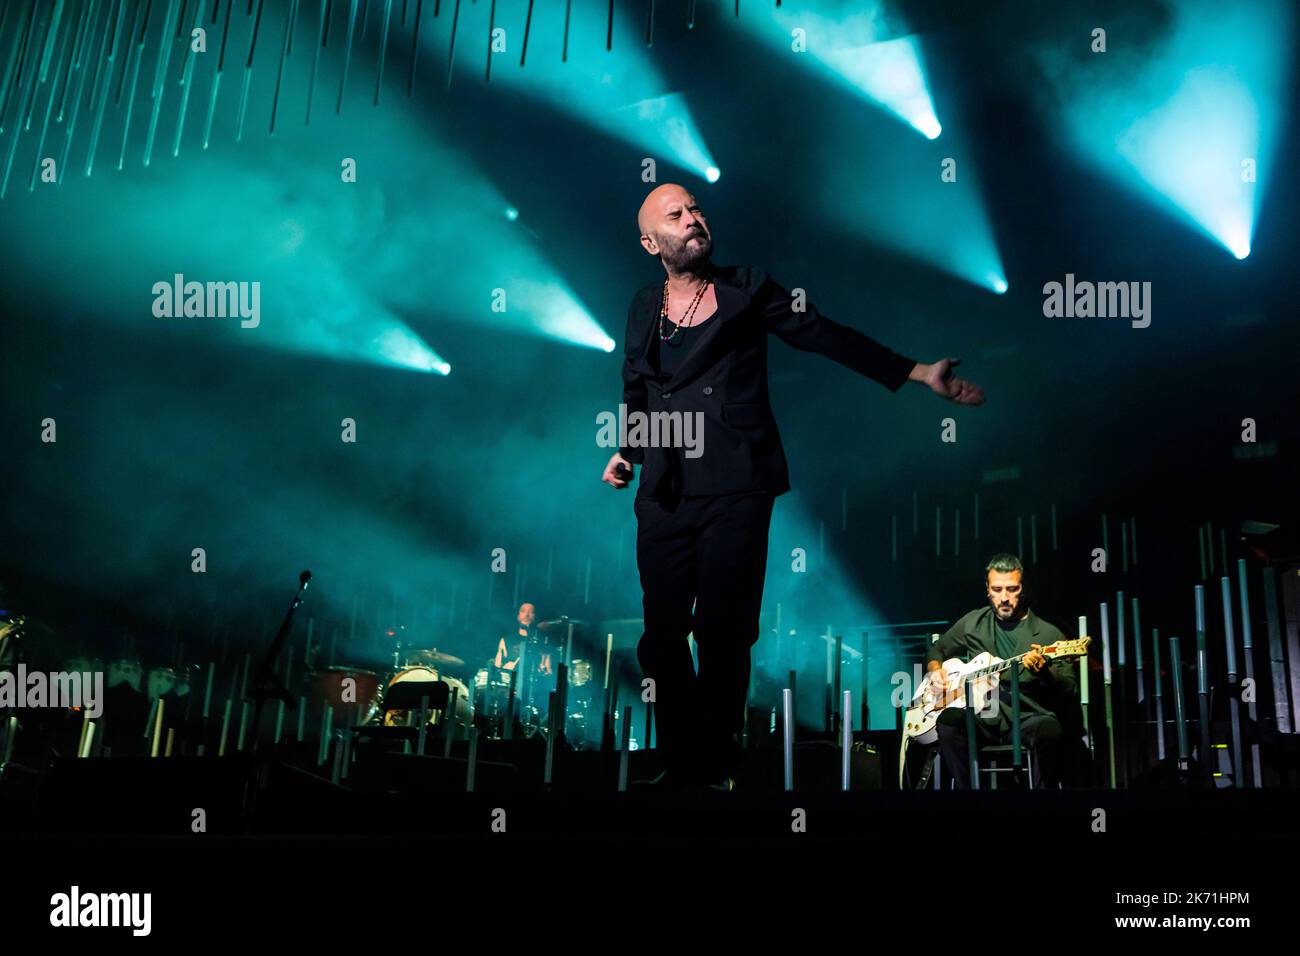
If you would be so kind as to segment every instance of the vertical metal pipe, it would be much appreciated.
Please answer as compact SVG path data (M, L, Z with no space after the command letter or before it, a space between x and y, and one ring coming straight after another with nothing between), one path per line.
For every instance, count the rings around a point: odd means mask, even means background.
M1170 642L1171 677L1173 684L1175 719L1178 753L1178 768L1184 782L1189 768L1189 747L1182 681L1182 671L1179 641L1178 637L1171 637Z
M549 789L553 780L553 773L555 746L559 723L558 708L558 692L553 690L548 693L547 730L543 785ZM630 720L625 720L625 725L623 729L625 741L630 733ZM627 713L630 717L630 706Z
M469 746L467 763L466 792L473 792L475 788L475 782L479 732L477 726L471 726L469 733Z
M1116 615L1117 677L1115 691L1116 717L1115 721L1119 750L1117 764L1119 785L1127 788L1130 751L1128 737L1130 725L1128 710L1126 616L1125 594L1121 589L1116 596Z
M1108 740L1109 778L1111 790L1116 788L1115 738L1113 720L1112 682L1109 627L1109 607L1104 601L1100 606L1100 614L1103 650L1104 698L1106 727Z
M408 97L412 96L420 47L420 36L422 13L422 0L417 0L416 12L415 14L410 55L411 64L408 79Z
M517 675L518 667L510 671L508 679L506 714L506 723L503 733L503 738L507 740L513 740L513 735L515 708Z
M555 692L557 704L556 725L555 731L563 738L567 731L567 664L560 663L555 667L556 681L556 688Z
M319 72L319 66L320 54L325 45L328 27L327 8L327 0L319 0L319 13L317 38L313 48L313 55L311 72L307 92L304 125L309 125L314 95L314 88Z
M173 142L173 157L178 156L188 109L188 105L193 86L193 75L195 56L193 48L192 31L201 21L205 0L197 0L194 18L191 23L191 29L186 35L186 45L187 51L183 69L181 101L179 108ZM220 1L214 0L214 5Z
M169 64L173 45L171 32L177 13L174 0L170 0L165 17L159 56L157 61L153 89L153 105L146 135L144 158L143 162L146 167L150 165L153 146L166 85L164 81Z
M19 723L17 715L11 715L6 722L5 744L2 759L0 759L0 768L12 761L11 760L15 745L17 732L19 728Z
M1138 704L1146 702L1144 671L1143 645L1140 625L1139 606L1139 600L1135 595L1131 600L1131 614L1133 622L1133 642L1136 672L1137 676L1137 690L1136 697Z
M1160 638L1159 629L1153 629L1153 660L1154 678L1155 716L1157 739L1157 759L1162 762L1166 757L1166 748L1162 676L1161 669Z
M1199 724L1200 724L1198 760L1207 783L1212 785L1214 772L1212 761L1211 717L1209 702L1209 683L1205 611L1204 602L1204 585L1196 585L1194 589L1196 636L1196 662ZM1211 569L1213 555L1211 547Z
M425 755L426 748L428 724L430 713L430 698L427 694L422 696L417 718L418 725L417 736L417 753L421 756Z
M24 118L29 112L34 91L38 84L37 67L33 67L31 76L27 82L22 81L25 64L20 62L15 76L16 90L19 94L19 106L14 118L13 134L6 150L6 158L3 171L0 175L0 199L4 198L9 178L23 126ZM28 41L24 40L24 56L28 55ZM28 22L28 40L31 33L31 21ZM49 31L49 21L45 21L46 35ZM40 46L45 44L43 36ZM31 18L35 20L35 10Z
M450 758L452 745L456 735L456 717L460 691L459 687L452 687L448 707L444 712L442 721L443 743L443 758Z
M234 701L226 696L226 704L224 713L221 716L221 736L217 743L217 757L226 757L226 740L230 733L230 708L234 705Z
M626 792L628 780L630 752L630 737L632 717L632 707L628 704L624 709L622 717L623 724L621 732L621 741L618 783L618 789ZM549 750L548 752L548 773L549 771Z
M348 27L345 42L345 53L336 105L336 116L341 112L341 106L349 70L357 12L358 0L351 0L348 23ZM355 623L355 597L353 619Z
M1022 763L1022 747L1020 717L1021 712L1020 701L1020 674L1021 664L1017 662L1011 666L1012 729L1013 767L1016 779L1019 780Z
M1090 730L1089 709L1090 702L1088 656L1085 655L1079 659L1079 678L1081 713L1084 733L1087 740L1090 754L1095 753L1095 744ZM1077 637L1082 638L1087 636L1087 616L1079 616L1077 623Z
M850 788L850 774L852 747L852 729L853 723L851 697L851 690L844 690L842 694L840 715L841 729L842 773L841 789L847 792Z
M48 132L55 96L55 84L50 84L49 95L35 149L29 183L29 191L34 191L35 185L42 163L46 159L45 142ZM63 0L58 0L54 14L55 27L48 38L40 74L40 85L45 85L46 68L55 44L54 36L58 31L57 23L63 6ZM59 45L58 59L61 60L70 34L65 34ZM56 167L56 181L62 180L62 165Z
M1220 578L1224 625L1224 632L1227 655L1228 700L1230 715L1232 743L1231 762L1234 786L1239 788L1245 786L1244 762L1240 722L1240 687L1238 683L1238 677L1232 604L1231 585L1229 578L1226 574ZM1227 570L1226 563L1223 570Z
M321 732L318 751L318 766L324 765L329 753L333 724L333 708L328 705L323 709Z
M282 85L285 61L289 55L289 49L291 44L292 30L296 8L296 0L290 0L286 12L286 25L277 71L276 81L273 94L269 130L270 134L274 134L278 112L278 106Z
M92 721L87 721L84 734L78 754L79 758L89 758L92 752L95 738L96 724ZM8 753L6 753L5 762L8 760ZM12 718L15 722L17 718Z
M786 687L782 692L783 728L783 774L784 790L788 792L793 791L793 757L794 735L794 710L793 687Z
M832 695L837 701L841 697L842 681L842 654L843 640L842 635L836 634L834 641L834 665ZM851 727L852 721L851 714L848 721ZM841 720L844 714L841 712Z
M1286 665L1279 619L1275 568L1265 566L1261 571L1268 640L1271 684L1277 730L1282 733L1291 733L1294 725L1288 699Z
M861 682L861 724L863 735L867 734L870 730L869 683L869 632L865 630L862 633Z
M968 677L964 683L965 705L964 709L967 735L970 783L970 790L980 790L978 748L976 733L976 720L973 689L973 683Z
M206 722L209 717L216 666L214 662L209 664L202 714L203 720Z
M1254 677L1252 625L1249 608L1247 568L1245 559L1238 559L1238 586L1242 627L1244 668L1246 679L1252 689L1251 699L1247 703L1247 716L1253 727L1257 717L1256 700L1256 690ZM1262 788L1262 773L1258 743L1251 743L1251 762L1253 787Z

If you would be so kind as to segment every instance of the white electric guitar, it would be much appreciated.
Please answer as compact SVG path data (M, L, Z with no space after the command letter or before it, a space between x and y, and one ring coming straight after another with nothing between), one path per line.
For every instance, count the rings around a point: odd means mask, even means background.
M966 697L966 680L970 680L976 713L986 710L990 697L996 693L1000 674L1021 661L1025 653L1004 661L986 650L965 664L955 657L945 661L942 668L946 676L947 691L941 693L927 672L904 716L904 737L926 745L937 740L936 722L943 710L950 708L965 708L968 704ZM1060 641L1040 648L1042 656L1049 659L1086 656L1091 637Z

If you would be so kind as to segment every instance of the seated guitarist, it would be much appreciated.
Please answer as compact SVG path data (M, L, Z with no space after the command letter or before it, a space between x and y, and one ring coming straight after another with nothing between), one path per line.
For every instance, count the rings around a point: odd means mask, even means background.
M1064 658L1050 661L1037 651L1064 639L1059 629L1032 613L1023 595L1023 566L1018 558L1010 554L995 555L986 567L986 590L989 606L967 613L930 647L927 659L931 680L947 684L941 662L955 657L965 662L985 651L1005 660L1024 653L1020 678L1021 744L1034 752L1035 787L1066 782L1066 755L1074 755L1081 728L1076 660ZM953 779L958 790L971 786L965 708L948 708L940 713L936 727L943 771ZM1000 675L998 704L995 715L976 717L976 746L1011 742L1012 709L1009 671Z

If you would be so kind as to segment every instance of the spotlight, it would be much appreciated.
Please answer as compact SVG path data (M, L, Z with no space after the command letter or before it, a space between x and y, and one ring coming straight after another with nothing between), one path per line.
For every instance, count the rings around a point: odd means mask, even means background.
M513 222L517 220L519 215L518 209L512 206L505 209L505 215L508 220Z
M713 183L719 180L721 173L720 169L715 166L709 166L705 172L705 176L708 182Z
M1265 189L1266 173L1284 127L1283 110L1288 97L1288 66L1294 62L1293 5L1277 0L1243 0L1233 5L1204 0L1182 0L1169 6L1174 15L1137 70L1106 65L1093 71L1087 86L1062 87L1064 108L1060 113L1082 157L1162 209L1177 213L1240 260L1249 256L1257 215ZM1061 53L1051 46L1038 55L1052 73Z
M995 293L1000 295L1006 293L1008 289L1008 285L1005 279L999 276L990 276L991 287Z

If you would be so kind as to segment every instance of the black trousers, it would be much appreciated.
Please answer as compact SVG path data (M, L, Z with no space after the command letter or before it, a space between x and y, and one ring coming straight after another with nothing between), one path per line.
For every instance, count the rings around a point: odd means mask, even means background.
M1044 786L1054 787L1059 783L1071 784L1065 767L1068 748L1061 722L1054 716L1033 713L1021 714L1021 739L1024 748L1033 750L1035 777L1031 784L1035 789ZM936 724L943 773L952 778L957 789L970 789L969 745L967 736L965 708L948 708L941 713ZM976 716L976 747L1012 742L1009 725Z
M742 729L750 674L750 650L759 636L759 620L774 496L770 491L672 500L637 499L637 560L643 592L644 632L638 646L638 658L645 676L653 681L657 740L664 764L671 774L713 782L734 774L742 756L737 736ZM698 673L688 643L688 634L694 634L698 659Z

